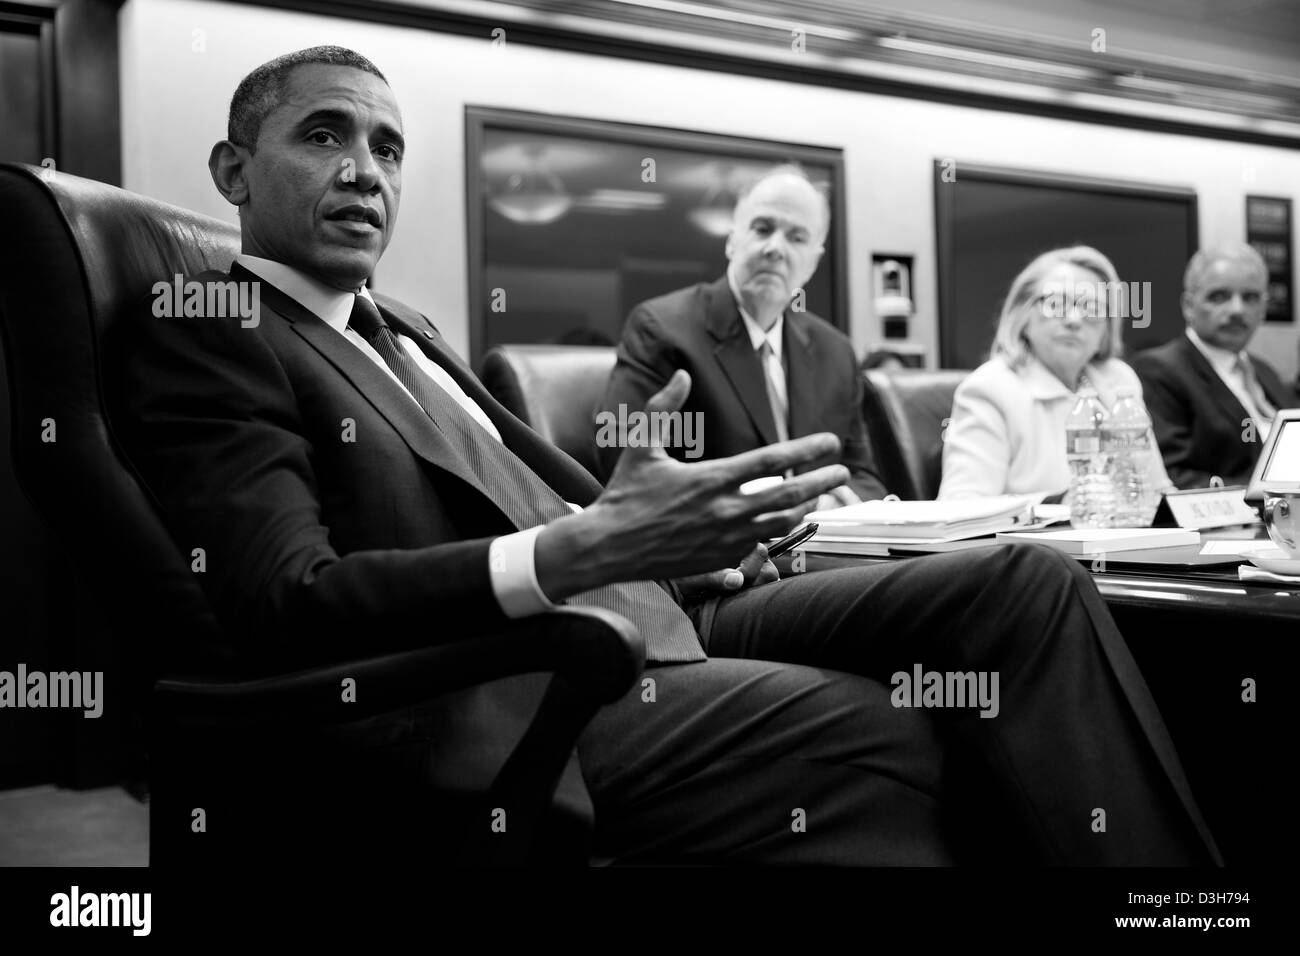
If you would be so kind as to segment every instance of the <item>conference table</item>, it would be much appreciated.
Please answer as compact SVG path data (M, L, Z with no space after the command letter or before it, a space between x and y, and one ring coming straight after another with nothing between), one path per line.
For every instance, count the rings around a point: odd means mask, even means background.
M1082 556L1144 675L1178 749L1196 797L1229 867L1290 865L1297 845L1289 762L1294 759L1296 681L1300 681L1300 584L1248 582L1238 578L1239 558L1196 556L1199 545L1163 561L1152 552L1135 553L1140 558L1126 561L1123 553L1111 554L1104 563ZM854 556L805 550L798 561L788 554L777 563L784 577L802 566L804 574L858 563L922 559L926 548L893 548L887 556ZM1202 532L1203 541L1267 537L1259 526ZM932 547L935 551L995 545L993 537Z

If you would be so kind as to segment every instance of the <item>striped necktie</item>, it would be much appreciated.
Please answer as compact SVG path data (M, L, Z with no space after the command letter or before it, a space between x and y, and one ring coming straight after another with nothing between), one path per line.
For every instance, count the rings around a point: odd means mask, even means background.
M788 415L788 405L784 370L769 341L765 339L759 350L760 361L764 370L764 378L779 441L785 441L789 438Z
M1276 414L1276 409L1270 402L1264 392L1248 356L1243 352L1238 355L1236 365L1241 375L1247 393L1255 406L1254 410L1259 421L1259 428L1262 438L1266 438L1271 427L1272 421Z
M451 396L419 368L371 300L357 294L349 323L377 352L480 481L497 507L521 530L543 524L572 513L568 503L501 442L494 439ZM659 585L648 581L615 583L568 598L570 604L602 607L619 613L635 624L645 640L647 661L682 662L707 660L691 621Z

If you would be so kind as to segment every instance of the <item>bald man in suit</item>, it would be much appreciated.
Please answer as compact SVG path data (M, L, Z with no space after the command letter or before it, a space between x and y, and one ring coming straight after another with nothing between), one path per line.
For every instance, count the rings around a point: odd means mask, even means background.
M778 166L754 182L738 199L725 249L729 263L725 276L640 303L628 317L600 411L616 416L620 409L640 410L680 367L690 373L693 386L681 411L700 423L693 448L669 445L669 453L680 458L718 459L794 437L829 431L840 439L840 454L807 465L803 469L837 462L849 469L849 481L820 498L819 510L884 497L887 492L877 471L862 415L862 383L850 339L823 319L791 304L818 267L830 221L829 203L796 166ZM597 435L597 455L605 475L611 473L623 449Z

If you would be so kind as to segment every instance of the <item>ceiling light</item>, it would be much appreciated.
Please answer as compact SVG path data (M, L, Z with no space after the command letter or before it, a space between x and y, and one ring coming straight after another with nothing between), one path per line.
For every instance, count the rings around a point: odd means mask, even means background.
M900 51L1019 71L1036 73L1071 79L1090 79L1098 76L1097 71L1092 69L1034 60L915 40L904 37L880 37L876 41L879 46Z
M668 202L668 197L665 193L631 190L607 189L597 189L575 201L575 207L585 211L604 212L621 212L656 211L663 208Z
M785 31L801 30L806 36L849 42L859 42L865 38L860 31L831 28L784 19L771 17L730 9L722 9L676 0L611 0L617 3L628 6L634 6L746 25Z
M708 235L719 238L728 236L732 229L734 208L738 199L738 191L735 186L733 168L727 164L719 167L714 181L705 192L699 204L687 212L686 217L697 228Z
M543 147L530 145L527 150L527 161L524 169L509 174L503 188L489 194L488 205L510 221L524 225L546 225L556 221L568 212L574 201L565 189L563 183L546 165L542 157Z

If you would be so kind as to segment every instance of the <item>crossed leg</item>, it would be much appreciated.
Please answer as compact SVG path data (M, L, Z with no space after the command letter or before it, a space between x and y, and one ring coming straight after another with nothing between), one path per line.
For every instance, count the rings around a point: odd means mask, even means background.
M654 704L634 692L597 716L579 743L585 775L596 805L598 839L610 839L609 851L632 857L698 851L742 862L946 863L955 844L1025 848L1036 861L1072 865L1183 865L1222 862L1188 787L1179 759L1145 683L1088 574L1071 559L1039 546L1000 546L915 560L802 575L712 602L696 612L709 663L647 669L657 685ZM998 714L985 718L974 708L918 710L892 706L887 685L895 672L913 673L917 664L925 671L984 672L998 677ZM962 808L961 821L994 828L980 840L945 840L943 830L958 818L943 805ZM810 807L804 832L791 829L792 813Z

